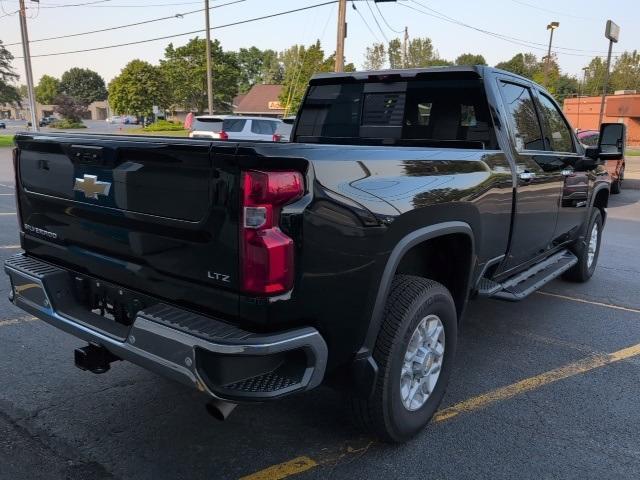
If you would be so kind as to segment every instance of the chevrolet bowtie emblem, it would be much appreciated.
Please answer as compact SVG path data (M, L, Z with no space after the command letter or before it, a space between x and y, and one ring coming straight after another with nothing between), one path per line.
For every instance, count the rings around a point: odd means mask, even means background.
M98 195L108 196L111 185L110 182L97 181L97 176L85 174L83 178L76 178L73 190L83 192L86 198L98 199Z

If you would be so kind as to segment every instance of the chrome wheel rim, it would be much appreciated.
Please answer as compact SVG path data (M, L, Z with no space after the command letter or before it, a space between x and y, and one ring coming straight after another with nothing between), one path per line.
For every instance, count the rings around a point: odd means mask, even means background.
M599 232L598 229L598 224L594 223L591 233L588 246L588 250L587 265L590 269L594 261L597 249Z
M445 335L443 323L437 315L432 314L423 318L416 327L409 342L404 356L400 378L400 394L404 407L410 411L415 411L422 407L426 402L435 388L441 372L445 348Z

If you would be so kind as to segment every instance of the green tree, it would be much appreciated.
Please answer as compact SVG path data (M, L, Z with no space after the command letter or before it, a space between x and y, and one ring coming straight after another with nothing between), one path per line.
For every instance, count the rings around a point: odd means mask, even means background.
M616 60L611 70L610 83L612 90L623 90L636 89L640 88L640 55L637 50L630 52L625 51Z
M277 53L273 50L261 50L256 47L252 47L248 49L242 47L238 52L237 57L240 70L239 89L240 93L246 93L254 84L274 84L282 81L282 72L277 57Z
M383 43L376 43L371 46L366 48L364 67L367 70L379 70L383 68L385 64L386 60L386 51L385 47Z
M109 103L115 112L122 114L134 114L140 116L146 116L151 114L155 105L164 108L168 106L168 88L161 69L137 58L131 61L122 69L120 74L109 83Z
M485 58L480 54L465 53L458 56L455 60L455 65L487 65Z
M387 50L389 65L391 69L399 69L404 68L404 62L402 50L402 43L398 37L389 41Z
M53 103L55 98L59 95L60 91L60 81L54 77L47 75L43 75L40 80L38 84L35 88L35 93L36 101L42 104L46 104L48 105Z
M99 101L107 99L107 92L104 80L98 73L89 69L75 67L63 73L60 82L60 92L72 97L82 104L87 105L95 101Z
M564 74L560 74L555 84L554 88L555 90L554 95L558 103L561 105L565 98L570 95L579 93L579 83L577 78Z
M439 57L438 53L435 49L430 38L426 37L422 38L413 38L407 42L406 53L404 56L403 45L400 39L396 38L389 41L387 53L389 64L391 69L414 68L422 68L432 66L436 66L451 65L452 63Z
M169 94L169 105L173 108L179 107L199 112L206 111L208 106L207 91L206 40L197 37L190 40L186 45L176 48L171 43L166 47L164 57L160 62L160 68L167 82ZM213 102L215 111L230 111L233 98L238 92L238 80L241 76L236 53L230 52L224 52L219 42L216 40L211 43L211 49L213 84Z
M5 103L20 103L21 99L18 88L10 83L18 79L18 75L14 71L11 65L11 63L14 58L12 54L5 48L0 40L0 104Z
M519 53L507 61L501 62L496 65L496 68L502 69L525 77L533 80L534 74L541 72L541 66L536 56L531 53Z
M301 45L295 45L280 53L280 60L284 69L284 78L283 82L284 86L279 98L280 102L284 105L287 112L293 114L297 111L309 81L313 74L323 72L330 72L334 70L335 60L335 54L325 57L324 51L321 46L319 39L316 43L308 47ZM344 69L346 71L355 71L355 66L351 63L346 63Z
M81 122L83 116L87 110L86 105L74 97L63 93L56 96L56 97L50 101L55 104L54 111L67 120L71 122L77 123Z
M606 63L601 57L594 57L587 66L584 75L584 84L582 90L583 94L590 96L600 95L602 92L606 68ZM612 93L611 83L609 83L608 91Z

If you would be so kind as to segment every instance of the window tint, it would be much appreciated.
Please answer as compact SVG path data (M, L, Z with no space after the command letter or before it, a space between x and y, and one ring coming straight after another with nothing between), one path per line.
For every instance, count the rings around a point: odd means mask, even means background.
M192 130L198 131L202 131L217 132L221 130L223 122L220 118L200 118L196 117L192 125Z
M223 124L223 130L226 132L240 132L244 129L246 121L245 119L224 119Z
M482 83L476 79L457 79L438 74L438 79L418 80L385 83L363 82L311 86L300 112L295 134L299 141L350 144L445 146L455 148L496 148L495 134Z
M528 88L514 84L505 82L500 82L502 96L514 130L516 146L517 150L544 150L544 143L542 139L541 131L531 93Z
M547 127L547 140L550 150L560 152L573 152L574 149L571 132L562 115L552 100L542 93L539 96L542 108L542 116L546 119Z
M276 130L276 122L271 121L267 120L252 120L251 129L253 133L265 135L273 135Z

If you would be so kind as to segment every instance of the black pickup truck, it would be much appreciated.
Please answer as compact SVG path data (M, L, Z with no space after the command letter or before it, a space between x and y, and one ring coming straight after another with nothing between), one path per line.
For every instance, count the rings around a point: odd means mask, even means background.
M575 281L588 281L596 266L611 184L600 160L623 155L624 126L603 124L599 146L584 150L551 95L527 79L487 67L443 68L317 75L311 81L288 143L208 141L193 139L77 134L24 133L17 136L14 158L22 253L7 260L4 267L11 280L10 298L16 306L89 343L75 351L76 366L97 373L106 372L113 361L127 360L194 387L209 396L209 412L224 419L237 403L274 400L327 383L348 392L355 420L386 441L404 441L421 430L435 412L443 396L453 364L460 321L468 299L479 296L518 301L559 275Z

